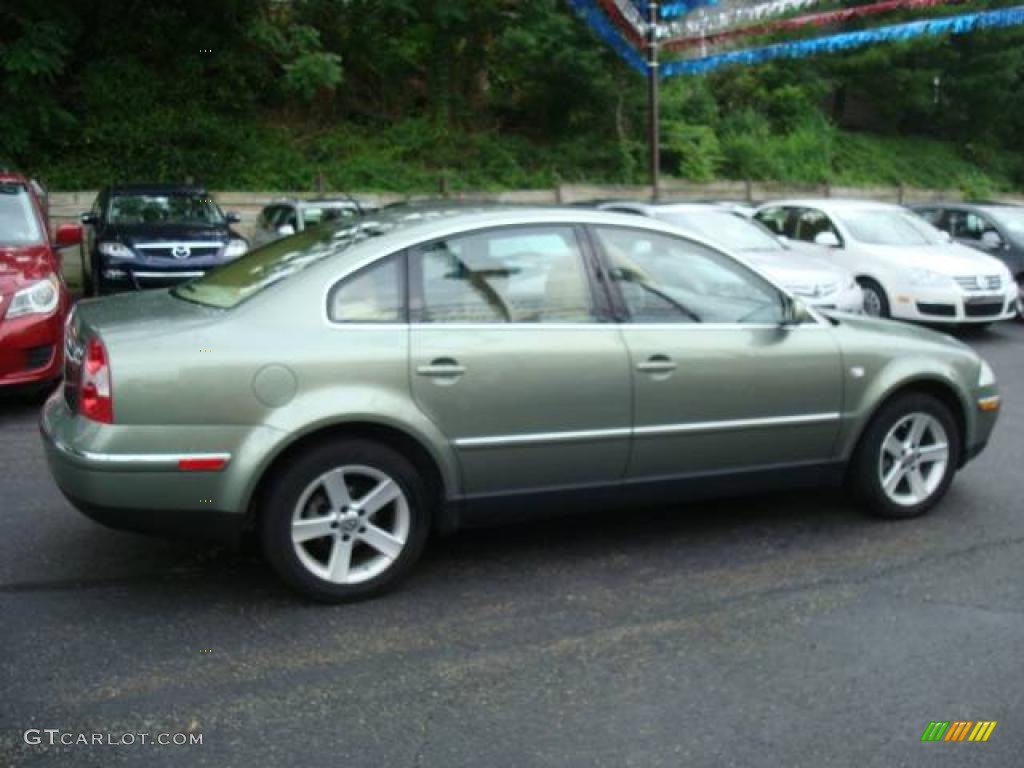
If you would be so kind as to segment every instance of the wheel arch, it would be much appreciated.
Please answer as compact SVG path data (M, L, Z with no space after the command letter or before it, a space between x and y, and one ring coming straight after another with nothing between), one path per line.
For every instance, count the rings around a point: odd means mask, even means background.
M881 397L863 420L850 444L852 456L860 445L870 425L881 411L896 398L915 393L929 395L937 399L949 408L956 425L961 449L956 467L961 468L966 464L969 426L968 421L968 406L953 383L935 376L923 376L918 378L902 381L892 387Z
M297 435L278 446L259 470L257 479L252 483L245 496L244 505L248 528L255 528L260 514L260 503L266 488L277 470L293 458L313 446L342 439L363 439L384 444L394 449L411 462L424 479L432 509L432 526L437 530L452 530L457 524L452 506L445 502L454 494L450 479L446 480L440 461L419 437L392 425L370 420L354 420L321 425L309 431Z

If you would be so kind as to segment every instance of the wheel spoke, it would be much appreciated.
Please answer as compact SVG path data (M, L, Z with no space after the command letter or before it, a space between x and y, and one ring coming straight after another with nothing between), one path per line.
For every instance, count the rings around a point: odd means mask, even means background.
M910 445L915 448L919 446L924 435L930 424L930 418L922 414L917 414L912 418L911 425L907 440Z
M365 543L385 556L393 560L397 558L405 543L386 531L372 524L367 524L364 531L362 530L356 535Z
M915 467L909 470L907 473L912 494L916 502L921 502L927 498L928 492L925 480L920 468Z
M352 542L335 539L327 566L328 577L332 582L343 583L347 580L351 562L352 546Z
M888 494L892 495L907 472L901 464L895 464L887 476L883 480L883 487Z
M884 452L893 457L898 459L902 455L903 445L901 441L896 438L894 434L890 434L883 445Z
M332 510L338 510L351 505L351 500L345 480L345 474L343 469L337 469L323 476L322 486L329 500Z
M357 502L357 506L361 509L365 511L369 518L385 506L395 500L401 495L401 491L397 484L390 479L385 479L377 485L361 499Z
M924 446L919 449L920 459L920 463L930 463L943 462L948 460L949 452L948 444L944 443L937 443L932 445Z
M333 515L320 517L296 520L292 524L292 536L293 540L297 545L311 540L333 535L334 532L331 526L335 519Z

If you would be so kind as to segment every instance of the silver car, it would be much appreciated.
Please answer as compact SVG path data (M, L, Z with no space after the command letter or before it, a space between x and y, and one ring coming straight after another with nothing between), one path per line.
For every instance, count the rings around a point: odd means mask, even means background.
M637 202L608 202L598 205L600 209L643 215L663 221L705 239L743 258L809 305L822 309L854 313L863 312L863 294L853 275L844 268L795 250L762 225L735 211L713 203L654 204Z

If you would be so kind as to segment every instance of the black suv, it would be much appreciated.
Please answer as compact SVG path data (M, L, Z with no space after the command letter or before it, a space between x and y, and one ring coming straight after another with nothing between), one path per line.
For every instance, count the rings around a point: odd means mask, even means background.
M87 295L101 295L121 291L169 286L199 276L214 267L237 258L248 251L249 243L228 225L240 221L235 213L224 214L206 190L195 185L140 185L109 186L100 192L91 210L80 217L88 229L82 262L84 287Z

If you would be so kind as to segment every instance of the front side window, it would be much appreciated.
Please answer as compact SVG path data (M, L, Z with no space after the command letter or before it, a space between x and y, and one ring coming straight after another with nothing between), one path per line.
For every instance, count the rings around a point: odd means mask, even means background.
M797 218L794 238L801 241L813 243L819 234L830 233L835 236L837 241L842 242L838 232L826 214L816 209L806 209L801 212Z
M783 317L783 299L779 291L754 273L726 256L687 240L649 231L599 226L595 232L609 262L612 280L619 290L632 320L641 323L692 323L747 324L780 323Z
M781 207L775 207L762 210L755 215L756 220L775 234L779 236L788 236L791 234L787 229L787 225L789 217L789 209Z
M448 238L417 250L413 259L413 278L418 285L417 321L431 323L566 323L589 322L594 319L593 302L583 257L574 229L568 226L531 226L499 228Z
M990 222L973 212L953 211L950 215L950 225L951 233L955 238L980 241L986 232L995 232L994 228Z
M207 195L188 192L175 193L143 194L116 194L109 200L108 222L114 226L177 224L187 224L213 226L225 224L225 218L216 203Z
M0 183L0 245L30 245L42 243L42 231L28 190L22 184Z
M328 315L332 321L342 323L396 323L405 321L405 292L403 287L404 257L391 256L375 263L344 280L331 290L328 300Z

